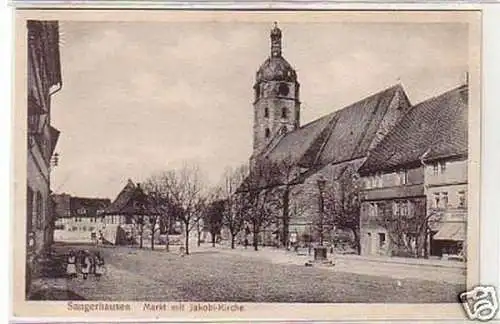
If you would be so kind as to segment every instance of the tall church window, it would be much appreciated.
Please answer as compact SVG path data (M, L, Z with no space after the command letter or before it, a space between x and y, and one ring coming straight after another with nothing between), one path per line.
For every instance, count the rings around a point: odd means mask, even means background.
M266 128L265 131L265 136L267 139L270 135L270 131L269 128Z
M267 118L269 117L269 111L268 107L265 107L264 110L264 117Z
M281 117L283 118L287 118L288 114L288 111L286 107L283 107L281 111Z

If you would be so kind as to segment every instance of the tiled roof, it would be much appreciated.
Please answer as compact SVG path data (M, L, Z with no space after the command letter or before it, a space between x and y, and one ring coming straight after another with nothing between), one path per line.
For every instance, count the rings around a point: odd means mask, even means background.
M388 112L395 98L399 98L396 108L406 109L411 105L401 85L396 85L385 90L375 94L305 125L300 128L285 135L278 144L263 154L272 161L279 161L288 156L297 164L305 168L319 167L331 163L337 163L358 158L366 155L374 139L382 121Z
M112 204L103 211L102 215L147 215L153 213L147 211L147 197L146 195L140 186L136 185L129 179L126 186L122 190Z
M436 97L432 98L414 106L376 147L371 151L368 159L360 169L360 173L365 174L376 171L390 170L402 166L420 162L425 153L426 159L467 154L467 114L468 90L467 86L461 86Z

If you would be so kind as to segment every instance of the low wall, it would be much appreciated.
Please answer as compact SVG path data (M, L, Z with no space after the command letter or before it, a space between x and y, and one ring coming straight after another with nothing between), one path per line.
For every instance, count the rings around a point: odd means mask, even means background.
M56 242L75 243L91 243L93 242L91 238L91 232L78 231L56 230L54 232L54 241Z

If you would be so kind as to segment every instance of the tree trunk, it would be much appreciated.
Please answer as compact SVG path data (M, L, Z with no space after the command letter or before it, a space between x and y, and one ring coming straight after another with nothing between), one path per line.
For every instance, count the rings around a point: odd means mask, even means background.
M166 241L166 252L169 252L169 232L168 234L169 229L168 228L165 239Z
M186 225L185 232L185 254L188 255L189 253L189 229L188 224L184 224Z
M258 251L258 231L254 231L253 234L253 242L254 250L257 251Z
M231 233L231 249L235 249L235 233L234 235L232 231Z
M198 231L197 242L197 246L200 247L201 245L201 232Z
M361 255L361 248L360 239L358 233L356 229L351 229L353 233L354 237L356 250L358 255Z
M289 190L288 186L287 186L284 191L283 200L283 233L282 242L285 248L288 248L289 234Z
M216 233L213 232L211 233L212 237L212 247L215 247L216 239Z
M151 234L151 250L154 250L154 240L155 228L155 224L153 224L153 228Z
M143 247L143 224L140 224L140 249L144 248Z
M426 230L424 240L424 258L429 258L429 239L430 241L428 230Z

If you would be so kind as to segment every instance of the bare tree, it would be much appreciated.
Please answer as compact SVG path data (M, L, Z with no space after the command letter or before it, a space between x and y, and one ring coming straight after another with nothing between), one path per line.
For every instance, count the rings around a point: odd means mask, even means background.
M276 170L270 161L264 159L257 162L250 171L249 175L243 182L238 191L241 195L240 197L245 219L251 224L252 228L254 250L258 251L258 235L275 220L274 213L276 206L276 201L272 191L276 185L276 180L279 179L276 175Z
M169 195L169 199L173 208L177 211L179 220L183 223L183 228L185 236L185 253L189 255L189 234L198 221L203 215L205 203L205 198L203 194L203 187L200 170L197 166L188 166L186 165L178 170L167 171L164 175L166 189Z
M288 247L289 243L289 232L291 209L291 205L290 196L292 188L296 181L298 173L297 168L293 161L291 155L287 155L286 157L277 162L267 163L266 167L270 169L269 175L273 177L273 179L269 179L272 185L276 185L277 187L275 191L277 195L275 203L277 208L281 213L279 224L281 228L281 243L284 247Z
M342 169L338 175L332 174L328 174L326 183L322 194L324 201L324 210L323 217L329 231L335 228L347 229L351 231L354 237L354 246L360 255L360 241L359 237L360 225L360 196L361 183L356 170L351 165L347 165Z
M145 215L143 214L139 214L135 215L135 222L137 227L138 225L139 243L139 248L141 249L143 248L144 232Z
M221 199L218 194L214 194L211 198L211 202L208 204L207 209L205 215L205 221L210 232L211 236L212 246L215 247L216 239L220 232L223 225L223 217L225 210L225 201Z
M377 224L387 229L393 248L393 253L397 255L406 256L422 257L428 255L427 246L430 231L433 226L440 222L442 214L437 211L431 211L427 212L425 208L425 201L422 199L411 199L402 203L407 204L404 214L399 209L396 202L387 202L383 204L379 204L378 213L376 219Z
M168 227L170 223L169 217L171 212L169 194L165 185L165 180L160 173L160 175L153 176L146 181L144 188L146 194L149 207L151 211L148 217L149 223L151 230L150 236L151 240L151 249L154 250L155 233L161 232L162 225L167 224L167 229L166 250L168 251L169 248L168 243Z
M222 224L228 228L231 236L231 248L235 249L235 241L236 235L240 232L244 222L246 203L245 197L237 193L237 190L241 187L243 182L248 175L248 168L245 166L241 166L234 169L228 168L224 173L221 186L217 190L218 194L223 202L224 206L222 217Z
M203 204L200 209L200 214L196 217L195 222L195 226L197 237L197 247L201 246L201 237L205 227L205 223L204 219L206 218L206 209L207 205Z

